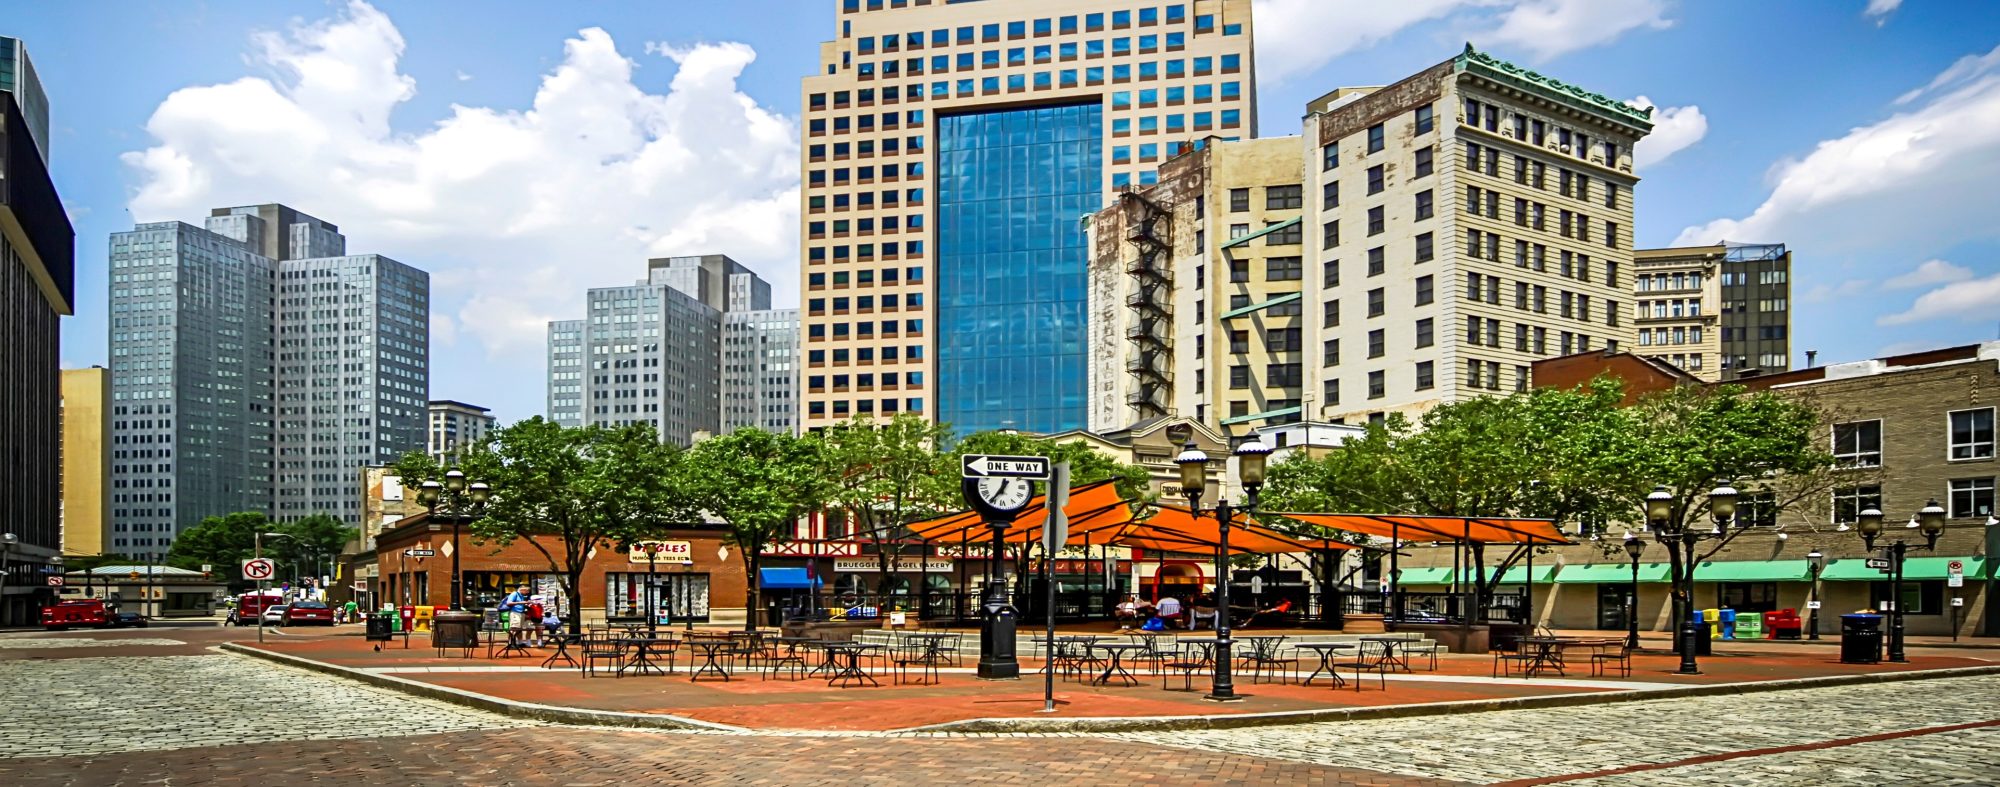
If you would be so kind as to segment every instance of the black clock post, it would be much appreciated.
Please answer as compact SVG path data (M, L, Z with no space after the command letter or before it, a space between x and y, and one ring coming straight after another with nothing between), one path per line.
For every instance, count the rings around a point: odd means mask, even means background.
M1021 674L1016 650L1017 610L1011 603L1005 580L1005 535L1019 510L996 509L980 492L981 479L967 478L964 485L965 496L991 530L990 565L981 621L980 657L976 672L978 678L985 680L1017 680ZM1028 481L1007 482L1029 485Z

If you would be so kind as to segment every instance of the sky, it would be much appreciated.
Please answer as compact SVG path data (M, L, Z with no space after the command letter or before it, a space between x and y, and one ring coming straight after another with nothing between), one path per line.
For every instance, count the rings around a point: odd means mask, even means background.
M772 280L777 306L796 306L799 78L815 69L818 43L834 37L836 0L603 0L575 3L444 0L128 0L119 3L0 0L0 33L24 39L52 100L51 171L77 230L77 311L64 321L62 359L67 368L107 362L107 236L141 221L200 221L209 208L279 201L340 226L352 253L379 253L432 272L432 396L486 405L505 422L544 412L545 321L581 317L585 289L641 279L647 257L725 252ZM1386 84L1453 56L1465 43L1603 95L1655 107L1656 132L1639 147L1638 246L1721 242L1786 243L1794 253L1794 364L1810 349L1827 363L2000 338L2000 39L2000 16L1988 0L1398 0L1255 0L1259 135L1296 135L1304 102L1339 86Z

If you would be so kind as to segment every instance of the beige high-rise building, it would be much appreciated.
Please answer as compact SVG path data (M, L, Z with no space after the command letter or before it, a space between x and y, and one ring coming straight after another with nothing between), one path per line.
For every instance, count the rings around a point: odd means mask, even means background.
M1307 415L1317 421L1360 422L1398 411L1414 415L1434 405L1472 396L1526 390L1533 359L1632 345L1633 145L1652 129L1650 113L1468 48L1459 55L1385 88L1337 91L1310 103L1304 126L1306 198L1313 209L1304 237L1310 274L1305 279L1306 362L1316 383Z
M1633 352L1668 362L1707 382L1721 379L1720 268L1725 249L1721 245L1710 247L1692 247L1637 250L1634 255L1634 320L1636 332Z
M1302 300L1303 167L1298 137L1223 142L1214 140L1161 166L1160 183L1128 192L1093 218L1090 286L1091 430L1111 431L1148 419L1176 414L1212 427L1297 421L1305 387Z
M101 366L85 369L66 369L61 372L61 427L60 431L61 479L61 547L63 553L73 555L102 555L105 540L106 514L109 508L111 457L107 442L111 427L109 371Z
M803 79L801 426L810 431L853 416L915 412L952 424L959 433L1002 427L1050 433L1085 427L1087 391L1086 241L1080 219L1100 209L1122 187L1151 185L1162 163L1205 137L1248 138L1256 134L1250 0L1151 2L1132 0L974 2L843 0L837 6L838 39L821 44L819 72Z

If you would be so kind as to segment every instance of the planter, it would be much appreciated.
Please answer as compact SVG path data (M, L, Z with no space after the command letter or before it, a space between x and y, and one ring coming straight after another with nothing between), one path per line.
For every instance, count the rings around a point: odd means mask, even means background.
M1342 633L1359 634L1374 634L1387 633L1383 615L1377 614L1356 613L1344 615Z

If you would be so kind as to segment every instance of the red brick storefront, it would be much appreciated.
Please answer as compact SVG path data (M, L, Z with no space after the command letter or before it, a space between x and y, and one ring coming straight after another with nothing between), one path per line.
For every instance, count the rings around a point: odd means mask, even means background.
M665 531L657 540L686 543L686 563L679 556L661 558L649 580L645 560L633 561L613 544L600 544L583 569L580 591L583 618L590 623L607 619L644 620L648 584L655 588L653 596L675 625L690 617L698 622L741 623L746 586L741 554L732 546L722 553L724 533L716 529L690 528ZM560 595L558 577L547 556L526 538L504 546L480 541L462 526L454 550L445 549L454 541L450 524L431 524L423 513L384 529L377 539L375 597L390 605L430 605L443 609L450 605L451 552L457 552L466 608L477 610L491 607L516 586L527 583L535 592ZM560 564L565 548L559 539L544 536L535 538ZM435 554L418 560L406 554L411 548L432 550Z

